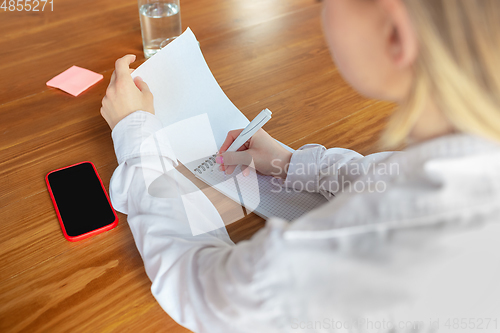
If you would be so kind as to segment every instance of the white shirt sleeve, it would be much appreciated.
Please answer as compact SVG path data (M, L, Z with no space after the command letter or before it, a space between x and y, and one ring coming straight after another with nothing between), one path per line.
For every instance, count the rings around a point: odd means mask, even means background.
M266 227L255 236L251 242L242 242L235 246L229 237L224 227L211 232L193 236L186 214L186 206L208 219L217 220L220 216L213 205L201 191L190 193L181 198L160 198L149 195L147 187L147 179L160 176L163 172L158 162L159 152L150 139L162 126L157 117L147 112L137 111L119 122L112 133L116 154L119 164L112 177L110 185L110 196L114 208L128 215L128 222L140 254L144 262L146 272L152 283L151 291L164 310L178 323L196 332L212 332L235 331L255 331L260 326L275 320L276 311L266 311L266 305L273 309L273 293L278 291L273 288L273 279L257 273L266 265L266 249L275 244L272 240L273 228ZM168 142L160 142L163 165L169 170L176 165L175 155L168 147ZM238 325L238 329L231 330L232 325Z
M368 173L377 163L393 154L393 152L383 152L364 156L352 150L341 148L336 148L326 149L324 146L316 144L309 144L303 146L293 153L287 173L287 177L283 184L287 187L314 192L319 192L329 200L333 199L337 193L341 191L347 186L363 175Z

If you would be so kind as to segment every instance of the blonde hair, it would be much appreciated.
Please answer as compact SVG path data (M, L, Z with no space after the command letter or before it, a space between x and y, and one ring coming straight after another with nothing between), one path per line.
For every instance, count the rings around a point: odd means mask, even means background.
M457 130L478 135L500 141L500 0L403 0L412 18L414 26L419 37L419 55L414 67L415 78L408 99L391 118L382 139L384 145L394 147L405 141L422 112L426 101L432 100Z

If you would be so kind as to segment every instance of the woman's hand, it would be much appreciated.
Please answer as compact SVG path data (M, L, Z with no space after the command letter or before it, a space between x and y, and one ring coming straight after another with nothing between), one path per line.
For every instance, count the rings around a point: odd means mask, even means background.
M135 61L136 55L126 55L115 62L115 70L111 77L110 83L106 91L106 94L102 101L101 114L112 130L117 123L128 115L139 110L145 111L154 114L153 96L145 82L139 77L132 79L131 74L133 69L128 68L130 64Z
M242 171L243 175L248 175L250 171L247 167L251 167L265 175L271 175L276 177L285 179L292 154L275 140L266 132L261 128L236 152L225 152L238 136L243 129L235 130L229 132L225 141L221 147L218 155L216 159L217 163L221 164L220 169L228 174L232 173L238 164L242 164Z

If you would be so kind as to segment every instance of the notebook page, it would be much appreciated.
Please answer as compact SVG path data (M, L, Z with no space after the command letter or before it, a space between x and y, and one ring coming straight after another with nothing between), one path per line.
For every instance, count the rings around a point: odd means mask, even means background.
M292 221L298 218L304 214L318 207L327 201L321 194L315 193L301 192L290 189L284 188L280 185L279 180L271 176L258 175L253 169L248 176L243 176L239 165L235 170L232 175L226 175L215 166L207 169L201 173L194 171L199 165L207 160L207 158L196 161L190 162L186 166L199 178L231 199L246 207L247 213L254 212L264 218L274 217L279 217L288 221ZM236 187L237 184L239 188L239 193Z

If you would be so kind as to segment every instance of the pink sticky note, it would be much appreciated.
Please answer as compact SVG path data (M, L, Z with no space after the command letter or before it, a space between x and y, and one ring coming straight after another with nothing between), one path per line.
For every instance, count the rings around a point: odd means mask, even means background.
M103 75L94 72L77 66L73 66L60 74L56 76L47 82L47 86L58 88L75 96L77 96L84 91L99 81L103 79Z

